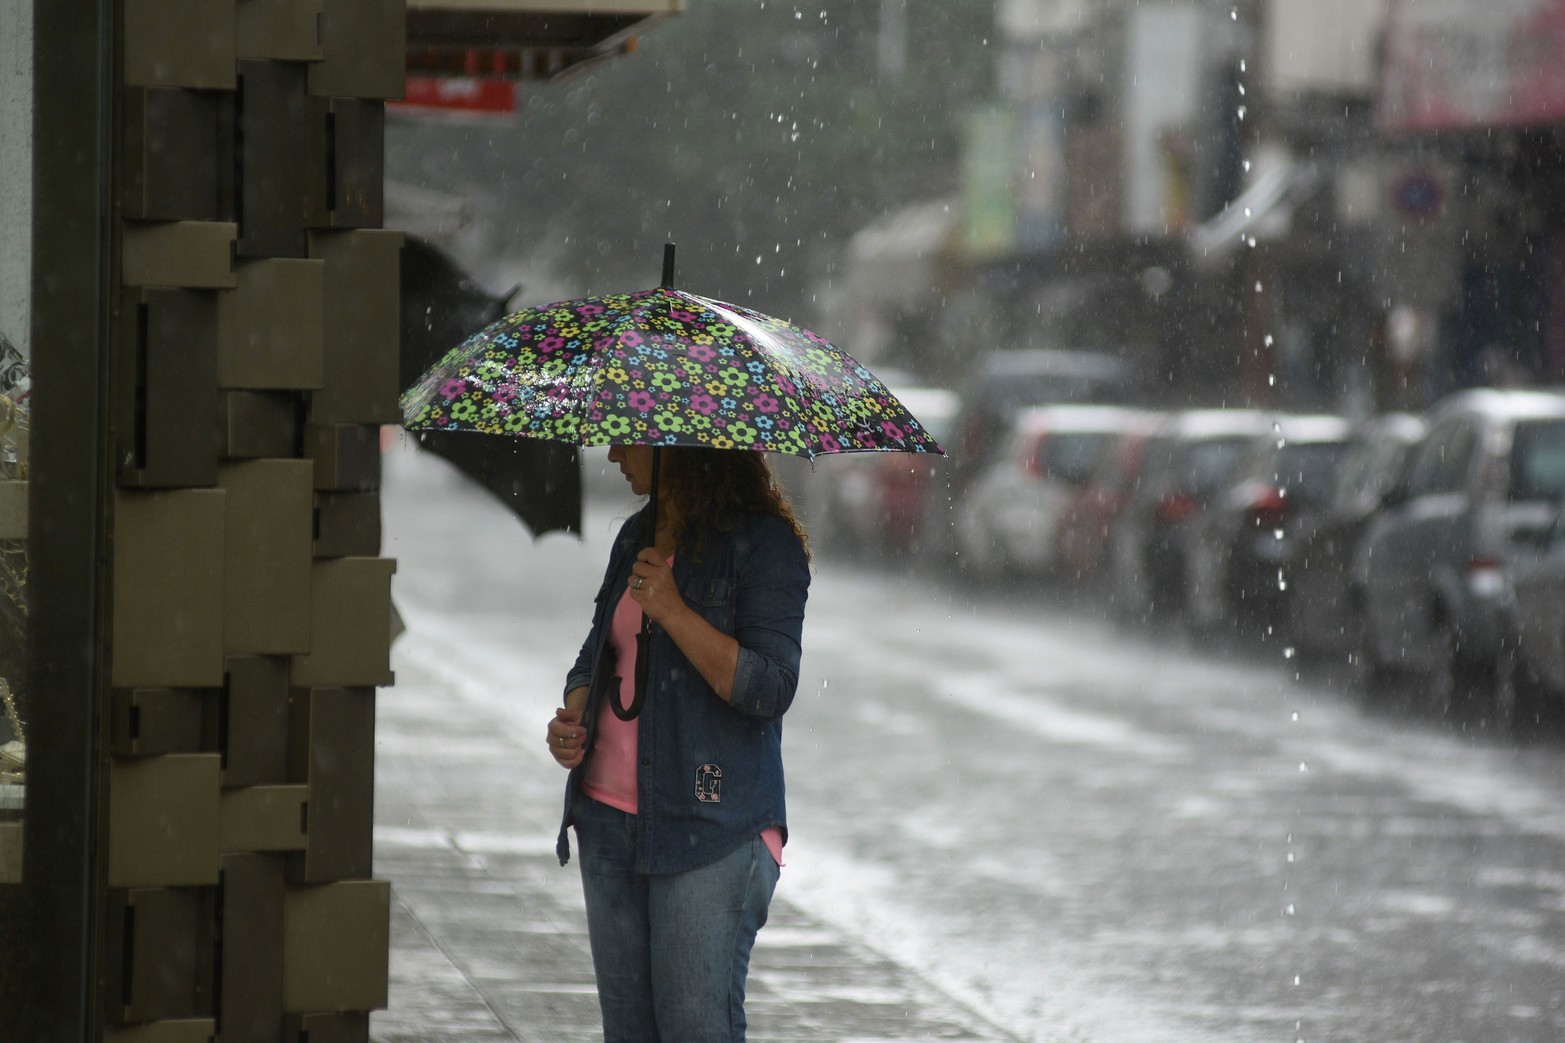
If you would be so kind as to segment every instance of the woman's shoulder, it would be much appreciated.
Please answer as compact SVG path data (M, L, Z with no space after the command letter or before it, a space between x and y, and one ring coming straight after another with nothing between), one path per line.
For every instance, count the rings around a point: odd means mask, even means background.
M651 509L649 505L645 505L622 520L614 538L616 543L625 542L633 537L639 540L643 539L647 525L647 515Z
M749 536L768 538L780 538L785 535L791 538L796 538L792 525L784 518L776 514L765 512L755 512L741 515L734 531Z
M634 557L646 543L647 512L645 508L635 512L620 522L610 543L609 558L609 568L612 572L617 561L621 561L627 555Z
M772 513L759 512L745 515L735 529L735 536L753 547L763 547L789 553L795 552L804 554L804 545L794 527L787 519Z

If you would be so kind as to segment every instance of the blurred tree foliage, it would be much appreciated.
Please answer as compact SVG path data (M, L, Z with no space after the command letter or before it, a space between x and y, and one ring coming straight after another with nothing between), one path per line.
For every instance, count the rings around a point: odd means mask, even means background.
M688 11L648 31L636 52L599 64L556 84L524 85L517 118L507 125L406 123L388 134L389 177L473 195L496 217L500 256L526 256L584 294L655 284L665 239L679 243L678 284L704 293L810 322L812 293L833 273L842 245L855 229L907 203L956 191L961 118L973 103L994 93L993 0L816 0L808 5L772 0L690 0ZM881 59L886 46L903 56L901 71Z

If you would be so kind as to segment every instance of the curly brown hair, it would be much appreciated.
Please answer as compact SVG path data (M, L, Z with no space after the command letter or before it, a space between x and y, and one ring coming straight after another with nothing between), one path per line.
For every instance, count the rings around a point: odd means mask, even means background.
M757 451L709 449L700 447L662 447L659 502L678 504L683 524L675 539L679 547L691 549L699 555L702 526L708 524L720 532L732 532L747 514L769 514L786 521L809 555L808 535L764 454Z

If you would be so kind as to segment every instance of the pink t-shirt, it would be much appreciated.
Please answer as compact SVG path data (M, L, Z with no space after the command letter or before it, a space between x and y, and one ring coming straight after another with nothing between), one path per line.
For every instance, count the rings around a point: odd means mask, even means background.
M584 766L581 783L586 796L629 814L637 814L637 765L639 720L623 721L607 707L600 707L596 722L596 734L591 755ZM620 685L616 693L622 707L629 707L634 694L637 639L642 619L640 607L626 592L622 592L610 624L609 641L615 652ZM760 836L778 866L782 865L782 837L779 827L768 827Z
M605 705L599 709L592 755L585 763L582 781L583 790L591 798L629 814L637 813L637 764L639 721L623 721ZM636 638L641 625L642 614L639 605L626 593L622 593L611 621L609 642L616 655L616 667L620 682L617 690L610 689L606 694L619 699L621 708L628 707L634 695L636 652Z

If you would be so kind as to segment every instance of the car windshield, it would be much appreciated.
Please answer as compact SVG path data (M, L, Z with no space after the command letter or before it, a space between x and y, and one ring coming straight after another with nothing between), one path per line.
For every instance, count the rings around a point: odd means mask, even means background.
M953 445L954 425L954 415L949 412L926 412L917 414L930 435L945 448Z
M1313 504L1323 501L1330 493L1336 468L1348 453L1349 444L1340 442L1321 442L1317 443L1291 443L1280 450L1277 461L1276 474L1278 483L1297 504Z
M1048 476L1072 483L1081 483L1088 480L1095 465L1107 446L1114 438L1114 433L1106 431L1057 432L1048 436L1039 448L1037 462L1040 471Z
M1565 419L1553 419L1545 421L1524 422L1517 425L1511 459L1511 499L1558 499L1565 495Z
M1003 409L1017 409L1029 406L1059 403L1121 403L1127 400L1128 391L1123 381L1106 376L1097 376L1082 374L1014 374L994 382L990 389L992 404Z
M1411 449L1411 444L1391 438L1364 441L1342 455L1340 464L1335 467L1336 477L1332 495L1333 508L1339 510L1357 507L1367 499L1384 495L1404 468Z
M1212 438L1191 443L1188 448L1186 473L1189 477L1191 490L1198 495L1207 496L1215 492L1233 471L1248 445L1248 438L1236 436Z

